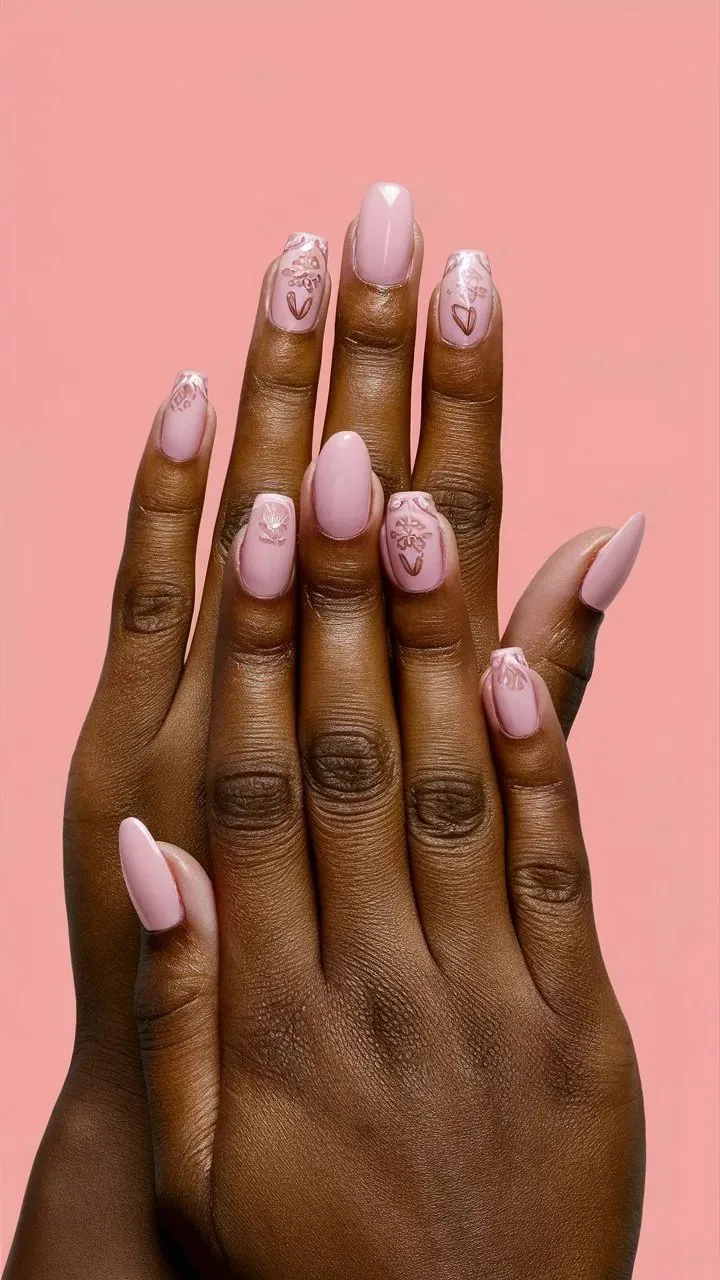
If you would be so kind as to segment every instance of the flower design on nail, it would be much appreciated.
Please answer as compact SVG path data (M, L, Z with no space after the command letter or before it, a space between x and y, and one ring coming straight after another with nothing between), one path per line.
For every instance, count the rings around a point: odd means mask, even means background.
M207 378L203 375L191 370L181 370L177 375L173 385L169 405L176 412L182 412L188 409L199 395L207 402Z
M282 275L291 278L292 284L311 293L322 283L321 264L322 266L321 252L309 249L295 257L290 266L282 270Z
M288 512L277 504L271 502L264 506L259 523L259 540L278 546L284 545L287 538L287 529L289 516Z
M519 647L502 651L498 651L492 655L491 664L494 680L499 684L513 691L519 690L526 687L529 681L529 667L523 651Z
M432 532L422 520L412 514L412 506L432 516L435 514L433 501L428 495L418 494L408 498L393 499L388 506L390 511L399 511L407 506L407 514L399 515L396 519L393 528L389 530L389 536L395 543L402 566L410 576L417 576L422 569L425 547L428 540L433 536ZM405 555L406 551L416 551L416 557L412 559Z

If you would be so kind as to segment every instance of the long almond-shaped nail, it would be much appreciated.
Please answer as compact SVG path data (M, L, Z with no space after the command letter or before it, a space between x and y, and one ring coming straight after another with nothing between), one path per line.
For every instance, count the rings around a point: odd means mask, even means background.
M370 187L363 199L358 220L355 244L355 267L358 275L366 282L379 285L394 285L406 280L413 252L414 220L412 196L407 189L397 184L381 182Z
M311 329L317 320L323 297L323 290L327 267L328 244L326 240L311 233L299 232L290 236L278 264L270 305L270 314L275 325L288 331L301 332Z
M586 574L580 589L580 597L586 605L601 612L607 609L629 577L642 544L646 521L643 513L635 513L600 551Z
M444 558L441 532L433 499L427 492L404 492L395 494L388 500L384 531L385 543L392 574L398 586L409 592L424 592L436 588L444 579Z
M358 536L366 526L370 513L372 473L369 454L363 438L355 431L336 432L329 438L318 456L312 483L313 504L317 521L321 529L331 538L341 540Z
M175 927L183 917L183 911L173 875L162 852L144 824L134 817L128 817L121 822L118 835L121 866L129 895L142 925L149 931L160 931Z
M476 344L485 336L490 322L493 303L493 287L489 260L483 252L476 250L459 250L449 257L441 284L439 304L439 320L441 336L453 345L465 348Z
M289 586L292 578L296 546L296 525L294 504L290 496L274 493L262 493L255 498L247 529L239 550L239 570L242 583L249 594L262 599L273 598L283 594Z
M525 738L534 733L539 726L539 714L537 701L528 663L521 648L508 648L494 651L491 656L490 677L490 687L494 708L501 726L506 735L513 738Z
M164 415L160 437L161 450L174 461L185 461L195 456L199 449L205 429L208 399L208 380L204 374L191 370L181 370L176 377Z

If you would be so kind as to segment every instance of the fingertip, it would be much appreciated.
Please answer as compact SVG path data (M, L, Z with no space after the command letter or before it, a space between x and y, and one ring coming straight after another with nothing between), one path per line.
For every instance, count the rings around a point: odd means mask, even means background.
M118 834L119 853L122 871L129 896L142 925L149 932L165 932L176 927L183 920L183 906L174 877L163 852L145 825L136 817L127 817L120 824Z

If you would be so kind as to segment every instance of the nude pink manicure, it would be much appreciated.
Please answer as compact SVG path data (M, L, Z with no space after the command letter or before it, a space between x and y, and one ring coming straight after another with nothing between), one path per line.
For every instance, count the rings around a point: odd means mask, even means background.
M208 399L207 391L208 381L205 375L192 370L181 370L176 377L163 419L160 437L161 450L174 461L185 461L195 456L201 444L205 428Z
M255 499L246 532L239 551L239 569L241 581L248 593L258 598L273 598L283 594L288 588L292 579L296 544L296 527L294 503L290 497L276 493L261 493Z
M398 586L409 592L424 592L436 588L444 579L444 562L442 536L433 499L429 494L421 492L405 492L393 495L388 502L384 530L385 543L390 570Z
M133 905L144 928L154 932L174 928L183 919L183 911L173 875L161 851L145 825L136 818L130 817L122 821L119 828L119 850L122 869L127 889Z
M465 348L476 344L485 336L490 322L493 303L493 289L489 259L483 252L474 250L459 250L449 257L441 285L439 304L439 320L441 336L453 345Z
M333 539L343 540L358 536L366 526L370 514L372 474L369 453L361 436L354 431L336 432L329 438L321 450L317 460L312 483L313 504L317 521L323 532Z
M358 276L370 284L391 285L400 283L406 279L409 270L413 248L414 221L412 196L406 188L395 184L381 182L374 185L366 192L361 207L355 239L355 265Z
M518 739L528 737L539 728L539 714L535 691L528 664L521 648L508 648L494 651L491 656L490 678L493 703L500 725L507 736Z
M585 605L602 612L609 606L627 580L636 560L644 535L646 521L643 513L637 513L631 517L600 551L588 571L580 588L580 596Z
M276 326L289 331L302 332L311 329L317 320L323 296L323 289L327 266L328 245L326 240L311 233L299 232L290 236L278 264L270 305L270 315Z

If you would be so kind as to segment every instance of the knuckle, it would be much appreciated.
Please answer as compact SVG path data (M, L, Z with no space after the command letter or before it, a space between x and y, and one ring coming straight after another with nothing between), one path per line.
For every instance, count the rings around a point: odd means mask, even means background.
M417 839L445 842L464 839L478 834L487 824L489 815L487 797L482 777L479 773L457 773L419 779L406 789L406 806L410 834Z
M587 867L571 856L561 857L556 856L553 861L541 856L525 860L511 869L511 882L514 894L519 898L540 908L571 907L584 903L588 895L589 881Z
M336 341L339 345L341 356L356 364L362 362L371 372L371 367L387 361L398 362L411 361L414 352L415 332L414 325L409 325L405 314L382 300L380 309L355 318L344 325Z
M268 362L265 366L256 365L251 374L251 388L253 395L273 403L283 402L294 407L311 407L314 402L317 386L317 378L303 373L298 364L297 358L293 359L289 351L287 361L277 358L272 365Z
M275 766L266 768L252 767L241 761L230 761L217 768L212 774L209 781L210 814L213 822L222 832L239 834L281 828L289 824L294 806L294 791L289 771Z
M350 565L336 564L333 569L333 576L324 580L306 579L303 587L305 599L311 610L320 618L325 618L350 614L361 614L376 606L381 597L378 580L374 577L370 580L362 580Z
M398 765L395 751L386 734L377 728L343 727L314 733L303 751L303 766L308 785L316 795L330 802L346 802L354 799L369 800L389 788L397 774Z
M128 632L138 634L156 634L170 631L184 624L192 604L190 592L179 584L166 581L141 580L130 583L123 592L120 603L120 615L123 627Z
M501 494L492 490L489 486L469 484L467 475L455 476L444 474L435 478L431 476L430 485L438 510L448 519L460 544L466 539L479 540L493 536L499 526L501 513Z
M146 1055L160 1049L164 1050L186 1044L192 1037L192 1032L196 1022L195 1014L202 1014L204 1001L194 976L183 976L176 974L158 986L143 984L136 989L134 1005L135 1017L140 1048Z

